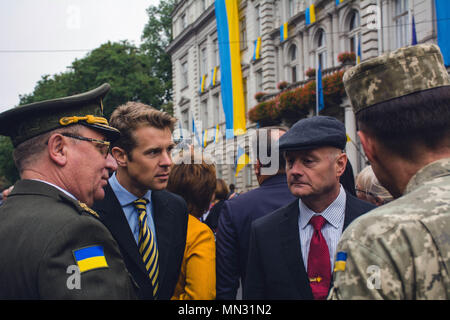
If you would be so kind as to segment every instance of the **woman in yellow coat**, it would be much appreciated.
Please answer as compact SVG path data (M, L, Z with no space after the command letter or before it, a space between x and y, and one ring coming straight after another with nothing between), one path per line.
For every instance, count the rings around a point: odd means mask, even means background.
M187 203L189 212L186 246L181 268L180 276L172 298L174 300L214 300L216 295L215 287L216 283L215 256L215 239L213 233L210 228L199 219L208 208L215 190L216 184L216 174L214 164L209 164L203 159L194 161L193 157L189 156L187 157L174 159L175 164L171 171L167 189L183 197Z

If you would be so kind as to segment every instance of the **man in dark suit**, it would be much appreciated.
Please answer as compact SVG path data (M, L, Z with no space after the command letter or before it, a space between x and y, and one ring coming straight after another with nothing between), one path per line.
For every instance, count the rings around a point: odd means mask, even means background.
M83 94L35 103L11 109L0 114L0 134L9 136L15 148L14 159L21 177L0 210L0 299L127 299L136 297L134 283L127 271L118 246L108 230L99 220L96 212L89 208L94 201L104 197L103 187L107 182L109 170L115 170L116 166L109 152L109 142L119 137L119 132L108 124L102 113L102 99L111 87L107 83L98 88Z
M286 181L284 166L284 159L278 151L278 138L286 132L286 128L278 127L258 129L252 143L256 156L255 173L260 187L256 188L230 200L225 201L220 214L218 230L216 236L216 299L235 299L239 286L239 279L245 279L251 223L256 219L265 215L289 203L295 199L289 191Z
M336 247L343 229L354 219L375 207L354 197L345 191L339 182L339 178L345 170L347 158L343 150L346 143L346 134L344 125L336 119L329 117L318 116L298 121L280 140L280 150L286 158L286 170L288 186L292 194L299 199L252 223L249 257L244 289L244 299L325 299L331 286L331 275L334 268L334 260Z
M126 265L139 287L139 298L144 299L162 299L166 300L171 298L178 279L185 248L188 216L186 202L180 197L164 190L167 185L170 169L172 164L171 151L174 146L172 135L175 119L166 113L159 111L141 103L130 102L115 109L110 119L111 125L121 131L121 137L113 146L112 153L117 162L118 168L116 173L112 175L105 189L105 198L93 206L118 243Z

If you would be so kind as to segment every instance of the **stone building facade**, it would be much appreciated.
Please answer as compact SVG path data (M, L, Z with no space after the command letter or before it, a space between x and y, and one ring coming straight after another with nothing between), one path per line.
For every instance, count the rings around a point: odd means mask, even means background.
M418 42L437 42L436 8L433 0L254 0L237 0L239 4L239 23L241 58L245 107L246 113L256 104L255 93L264 92L272 96L278 93L277 84L281 81L286 81L292 86L301 85L307 80L306 71L321 63L324 74L343 68L337 57L342 52L357 52L360 43L362 61L410 44L412 36L412 18L414 17ZM245 191L258 186L252 167L248 165L235 176L236 143L246 146L246 151L250 152L248 145L249 136L245 135L226 140L224 136L225 130L225 120L221 98L219 46L216 25L214 0L180 0L172 13L173 35L174 39L167 49L172 58L174 115L179 121L178 127L183 129L183 137L190 136L195 141L192 130L193 120L203 144L202 130L209 132L206 139L208 144L204 150L216 159L218 176L228 182L236 184L238 191ZM353 111L346 96L337 115L345 124L350 140L346 149L356 175L366 164L358 142ZM261 37L260 58L253 61L255 39ZM315 22L307 24L307 9L314 4ZM288 38L280 42L280 26L287 22ZM218 124L221 138L214 144L215 130ZM258 124L247 121L247 127L250 131ZM218 67L215 76L215 85L211 83L214 67ZM204 91L201 90L201 79L204 79ZM174 137L181 136L176 131Z

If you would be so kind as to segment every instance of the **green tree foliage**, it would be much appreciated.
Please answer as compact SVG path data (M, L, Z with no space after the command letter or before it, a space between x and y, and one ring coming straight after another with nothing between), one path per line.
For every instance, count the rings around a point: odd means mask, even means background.
M107 42L91 52L84 58L75 60L66 72L52 76L46 75L38 82L32 94L21 96L20 105L43 100L71 95L90 90L107 82L113 87L104 100L105 114L108 118L115 107L128 101L140 101L160 109L165 100L162 94L161 81L150 74L150 59L138 48L126 41L116 43Z
M0 192L5 188L12 184L19 179L19 175L17 170L14 164L12 155L13 151L13 147L11 142L8 137L0 136Z
M105 115L108 119L114 108L128 101L139 101L173 114L172 91L172 69L170 56L166 53L165 49L172 40L172 12L175 7L177 0L161 0L158 6L151 6L147 9L148 21L141 36L143 41L141 47L137 47L126 41L112 43L108 42L95 49L82 58L76 60L69 66L67 71L52 75L43 75L36 85L32 93L20 95L20 105L77 94L97 87L106 82L110 84L112 88L103 102ZM14 183L19 177L12 160L12 146L8 137L0 137L0 179L6 179L6 183Z
M166 53L165 49L173 39L172 32L172 19L171 14L176 4L177 0L161 0L158 6L151 6L146 10L149 18L148 22L144 28L142 36L142 42L141 49L150 61L148 65L152 66L150 73L156 78L160 80L160 85L163 91L163 97L165 104L172 100L172 68L170 55Z

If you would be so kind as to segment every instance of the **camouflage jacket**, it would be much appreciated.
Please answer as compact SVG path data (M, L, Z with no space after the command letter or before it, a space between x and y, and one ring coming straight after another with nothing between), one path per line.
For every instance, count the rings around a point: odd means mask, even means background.
M449 278L450 258L450 157L432 163L419 170L408 183L404 196L372 211L356 220L344 232L338 246L334 277L334 285L327 299L450 299L450 282Z

